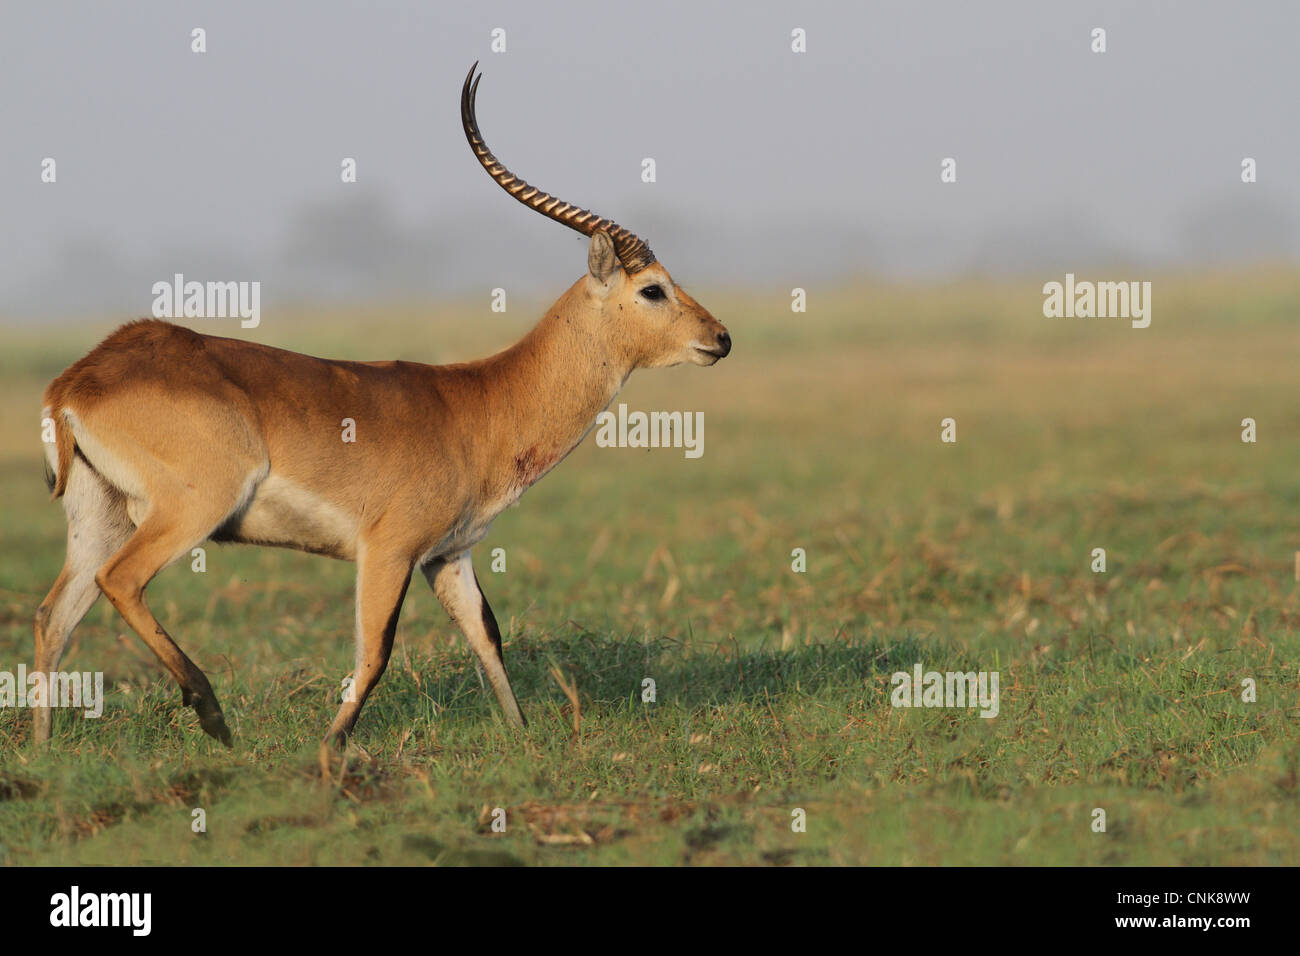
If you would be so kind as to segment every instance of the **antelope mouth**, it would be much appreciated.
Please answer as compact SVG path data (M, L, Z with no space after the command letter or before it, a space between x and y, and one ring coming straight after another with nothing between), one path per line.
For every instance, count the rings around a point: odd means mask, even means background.
M720 349L709 349L698 346L693 346L694 357L697 363L702 365L709 366L715 364L729 353Z

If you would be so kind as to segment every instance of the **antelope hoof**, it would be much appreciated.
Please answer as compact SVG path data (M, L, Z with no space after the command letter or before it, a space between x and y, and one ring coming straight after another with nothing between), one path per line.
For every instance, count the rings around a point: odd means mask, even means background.
M201 727L208 735L218 740L229 748L233 747L233 737L225 722L224 717L219 705L213 700L196 699L192 705L198 715Z
M332 784L335 776L335 767L341 768L345 766L345 759L341 749L335 739L334 735L329 735L321 744L319 752L319 766L321 782L325 784Z

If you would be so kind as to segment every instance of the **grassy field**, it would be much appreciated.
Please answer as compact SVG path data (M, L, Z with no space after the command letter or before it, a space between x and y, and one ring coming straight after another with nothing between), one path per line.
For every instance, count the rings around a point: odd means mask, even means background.
M289 552L210 545L203 575L180 563L157 577L148 594L158 618L209 675L237 740L232 752L206 737L149 651L102 600L73 635L64 668L104 672L109 701L99 721L56 712L54 747L33 752L27 711L0 710L0 863L479 864L1300 864L1300 596L1296 565L1300 542L1300 277L1261 270L1223 275L1154 277L1152 327L1137 331L1122 320L1043 318L1041 282L811 290L808 314L791 314L788 295L697 294L733 332L735 352L715 368L636 373L620 399L634 409L703 410L705 454L584 446L500 519L477 553L478 574L506 633L506 662L532 727L523 735L505 727L461 640L422 581L412 582L390 670L363 712L346 772L324 785L315 758L352 659L352 565ZM36 421L44 382L90 348L107 327L60 326L55 331L3 332L0 446L0 671L31 663L31 617L63 561L63 512L45 499ZM249 337L323 355L447 362L506 346L542 308L493 316L484 305L265 317ZM924 669L998 671L1001 712L891 707L891 673ZM505 548L507 571L490 573L488 551ZM957 443L939 441L944 417L957 420ZM1106 548L1107 572L1091 572L1092 549ZM1257 420L1258 443L1241 442L1245 417ZM807 572L792 571L792 549L806 549ZM657 701L641 701L644 678L656 681ZM506 833L492 831L493 809L505 809ZM195 808L206 811L206 833L191 831ZM1106 810L1106 832L1093 832L1094 808ZM1257 701L1242 701L1244 679L1256 681ZM806 832L792 831L793 810L806 811Z

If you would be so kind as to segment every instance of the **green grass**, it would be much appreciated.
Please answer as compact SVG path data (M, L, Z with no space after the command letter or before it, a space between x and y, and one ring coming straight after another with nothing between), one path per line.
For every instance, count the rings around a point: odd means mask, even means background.
M1300 418L1295 372L1300 281L1288 273L1261 272L1156 279L1152 328L1137 331L1116 320L1044 320L1039 282L921 288L863 287L812 296L808 315L788 313L788 296L698 295L731 329L737 348L716 368L637 373L620 398L633 408L704 410L706 454L583 447L499 520L476 556L481 580L506 633L506 662L531 726L522 736L506 729L462 642L425 586L413 582L389 671L362 714L347 769L324 785L315 758L352 659L352 565L286 552L210 545L204 575L181 563L161 573L148 592L154 613L211 678L237 741L231 752L205 737L146 648L103 601L74 633L64 666L104 673L110 697L99 721L57 712L52 750L33 752L27 712L0 710L0 863L1293 864L1300 862L1298 807ZM0 671L31 660L31 616L62 562L62 509L45 501L35 420L43 382L92 346L98 330L8 334L0 438ZM504 346L526 323L454 308L423 316L412 310L265 320L258 332L273 343L342 357L453 360ZM929 670L998 670L1001 713L890 707L890 675L920 662ZM957 419L958 444L939 443L939 421ZM1258 421L1259 443L1240 442L1240 420ZM488 552L506 548L507 572L490 573ZM791 572L791 549L807 550L807 573ZM1089 571L1095 547L1107 549L1107 573ZM807 833L791 832L793 809L807 811ZM207 833L191 832L193 809L206 811ZM1245 677L1258 683L1257 702L1240 699ZM1093 809L1106 810L1107 832L1092 832ZM507 832L490 829L495 807L506 810ZM643 679L655 680L657 701L642 703ZM578 714L555 675L577 688Z

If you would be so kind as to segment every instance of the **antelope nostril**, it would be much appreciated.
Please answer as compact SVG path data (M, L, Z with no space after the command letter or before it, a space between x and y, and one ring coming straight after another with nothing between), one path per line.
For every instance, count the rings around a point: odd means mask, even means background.
M731 347L731 338L728 332L724 330L718 333L717 337L717 341L722 350L721 354L723 358L730 353Z

